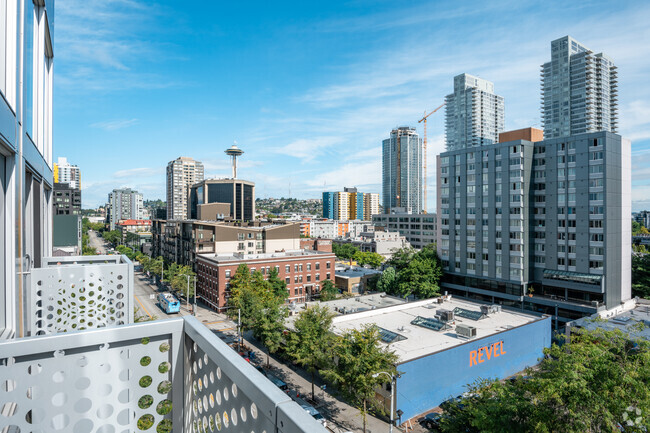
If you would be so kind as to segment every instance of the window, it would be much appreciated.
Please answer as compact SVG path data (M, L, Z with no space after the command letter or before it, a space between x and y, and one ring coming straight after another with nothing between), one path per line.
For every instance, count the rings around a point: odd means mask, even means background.
M331 262L327 261L329 262L326 262L326 269L330 269L331 267ZM329 278L329 272L328 274L328 280Z
M603 164L600 164L596 165L590 165L589 168L589 173L592 174L602 174L604 171Z
M290 273L291 269L290 265L286 265L285 268L285 273Z
M286 278L285 276L285 282L286 284L290 284L291 283L291 279L288 275Z
M320 274L315 274L315 281L320 281Z
M231 276L231 270L226 270L225 273L225 278L230 278Z

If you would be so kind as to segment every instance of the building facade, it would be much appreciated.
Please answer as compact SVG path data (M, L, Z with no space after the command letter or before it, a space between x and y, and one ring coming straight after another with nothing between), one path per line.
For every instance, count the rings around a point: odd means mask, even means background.
M322 217L335 220L364 220L369 221L379 210L379 195L376 193L366 193L358 192L356 188L344 188L344 192L323 192L323 210Z
M631 231L630 142L608 131L533 142L522 140L445 152L438 157L438 250L446 273L442 287L453 294L552 315L559 324L617 305L631 297L630 266Z
M54 209L53 208L54 215L81 215L81 191L77 188L70 187L70 184L64 183L54 183L54 199L53 203Z
M639 212L634 215L634 221L642 225L647 228L650 227L650 211L648 211L644 210Z
M205 204L221 203L229 205L230 215L233 219L240 221L253 221L255 216L255 183L239 179L208 179L193 185L190 189L190 208L189 219L198 219L199 213L199 206Z
M144 219L144 215L143 198L142 194L128 188L121 189L115 189L109 194L108 203L109 209L108 218L110 226L110 230L115 230L118 222L122 220L135 219L135 220Z
M384 228L386 231L397 232L406 239L411 246L418 249L435 242L437 238L437 221L436 214L413 214L404 212L403 210L398 209L394 212L389 214L382 214L374 215L372 219L373 225Z
M78 166L70 164L65 157L59 157L53 168L54 183L67 183L71 188L81 190L81 179L80 170Z
M544 128L544 135L546 139L600 131L616 132L618 127L618 109L617 68L611 59L602 53L596 54L569 36L551 41L551 61L543 64L541 74L542 108L542 117Z
M354 237L333 240L338 245L349 244L357 248L362 252L372 252L382 255L385 259L390 259L395 251L404 248L408 248L411 246L404 236L397 232L391 232L381 228L377 230L371 225L368 225L363 232Z
M319 251L293 250L281 252L246 255L242 254L202 254L197 256L197 294L202 297L205 303L217 311L222 312L226 310L230 291L230 278L234 276L240 264L246 264L251 272L259 271L267 278L272 268L277 269L279 278L286 282L288 294L287 303L294 303L304 302L319 294L322 283L326 280L334 282L335 254Z
M422 140L418 135L414 127L399 127L391 131L390 138L382 141L382 196L384 213L395 207L402 207L413 213L421 213L423 204L423 194L422 189L423 171L422 167L423 157Z
M53 26L53 1L41 2L36 6L32 1L22 2L1 2L0 5L0 105L0 292L3 297L0 307L0 328L10 335L24 336L22 311L26 309L26 286L29 273L32 267L40 267L43 256L51 254L52 246L53 172L52 149L52 96L53 52L52 42Z
M166 200L167 210L167 219L172 220L180 220L189 218L189 212L188 199L191 186L204 180L204 168L203 164L188 157L181 157L169 162L167 166Z
M494 93L494 83L468 74L462 74L454 77L454 93L447 95L445 99L446 107L445 129L447 149L452 150L490 145L499 141L499 134L503 131L505 122L504 99Z
M298 224L284 224L280 225L270 224L205 221L186 220L182 221L174 221L154 220L152 228L152 251L154 257L161 256L169 263L177 263L194 267L197 255L202 254L256 254L273 253L285 250L295 250L300 248L300 233Z

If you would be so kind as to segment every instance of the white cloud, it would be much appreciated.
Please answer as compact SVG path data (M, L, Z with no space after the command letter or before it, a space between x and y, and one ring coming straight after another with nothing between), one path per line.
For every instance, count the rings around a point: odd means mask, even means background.
M138 119L135 118L131 119L122 119L109 121L97 122L88 126L95 128L102 129L106 131L111 131L126 128L134 125L138 123Z
M308 162L312 161L317 157L326 153L329 148L342 142L344 138L340 137L318 137L314 138L301 138L293 141L286 145L274 148L274 152L300 159L303 162Z
M117 179L132 178L136 179L162 175L165 173L165 169L161 167L147 168L138 168L126 169L118 171L113 174L113 177Z

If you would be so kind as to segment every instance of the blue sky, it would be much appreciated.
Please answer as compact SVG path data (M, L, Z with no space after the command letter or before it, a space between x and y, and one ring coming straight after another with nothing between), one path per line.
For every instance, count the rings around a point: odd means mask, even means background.
M257 197L281 197L318 198L321 192L354 185L367 192L381 192L381 142L396 125L417 125L423 112L437 107L452 90L454 76L464 71L495 82L495 91L506 99L506 130L540 125L540 65L550 59L550 41L569 34L596 52L603 52L613 58L619 68L620 133L633 142L633 211L650 207L650 86L646 85L650 63L650 3L638 1L531 2L527 1L477 2L416 1L244 2L212 2L108 0L63 0L56 2L54 133L55 156L65 156L82 169L83 205L90 208L104 203L113 187L133 187L144 194L145 199L165 198L165 164L179 156L190 156L205 163L206 177L228 176L229 164L223 151L236 140L245 153L237 167L239 177L256 182ZM429 209L435 210L435 156L444 150L444 110L437 112L429 120Z

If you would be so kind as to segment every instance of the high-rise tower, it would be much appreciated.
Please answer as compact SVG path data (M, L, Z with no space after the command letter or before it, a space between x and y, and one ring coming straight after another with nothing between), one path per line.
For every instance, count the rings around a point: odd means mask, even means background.
M203 164L188 157L180 157L175 160L169 162L167 166L167 219L173 220L188 219L188 197L191 186L204 180L204 168Z
M418 213L422 212L422 140L413 127L403 126L391 131L390 138L382 141L382 176L383 208L385 212L397 207L404 208L407 212Z
M445 99L446 103L446 118L445 125L447 150L454 150L473 147L491 145L499 141L499 134L504 128L504 98L494 93L494 83L468 74L462 74L454 77L454 93L447 95Z
M544 128L544 137L548 139L584 133L603 131L616 132L618 119L617 98L617 69L612 60L602 53L596 54L569 36L551 41L551 61L543 64L541 74L542 106L542 117Z

